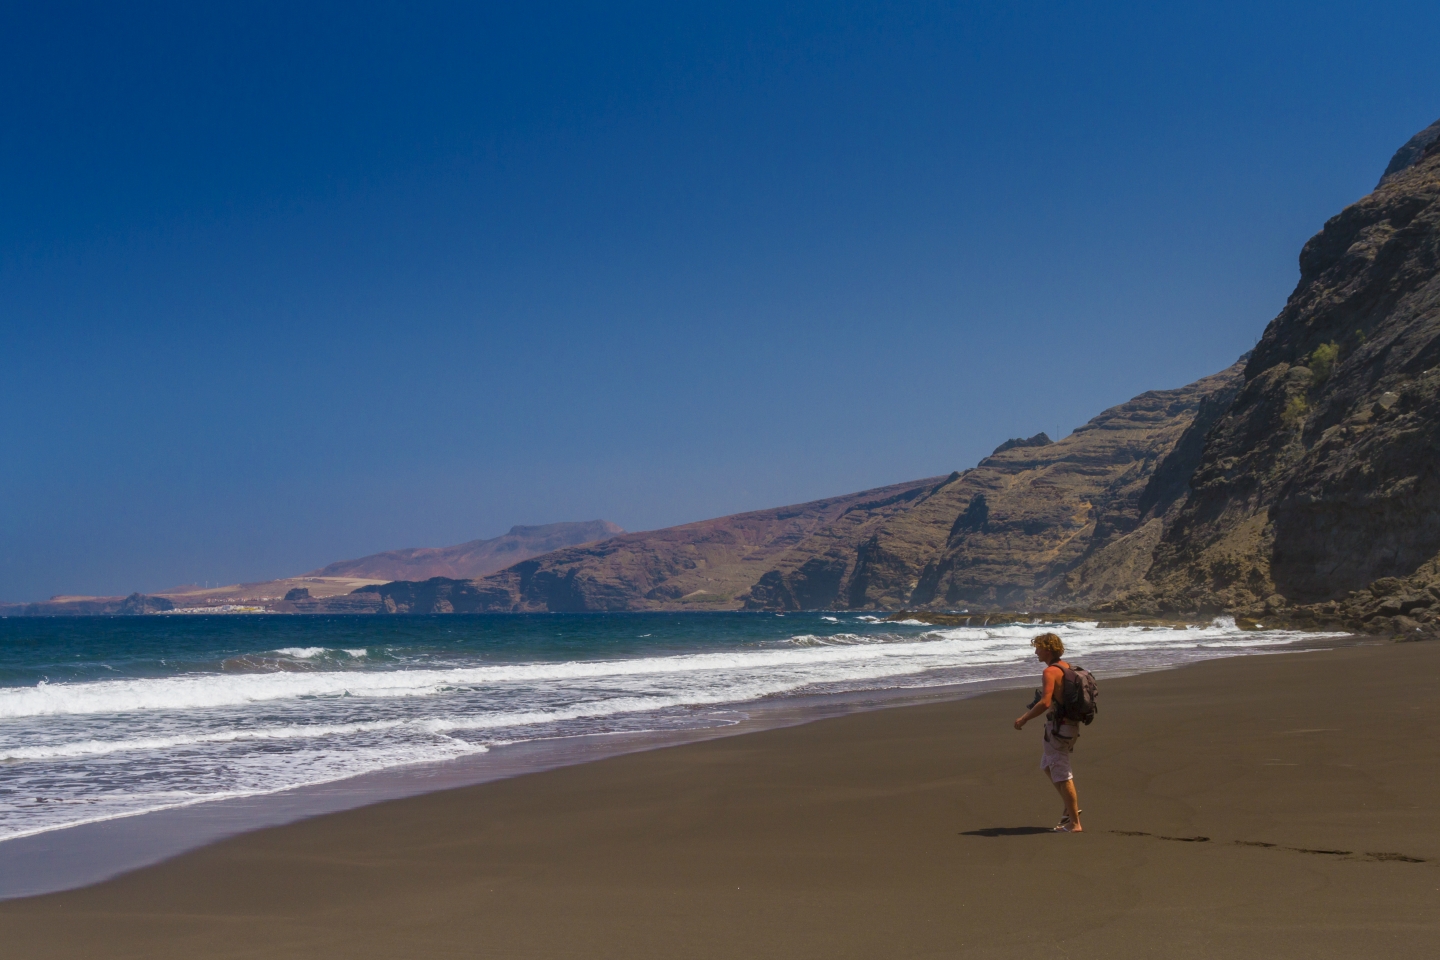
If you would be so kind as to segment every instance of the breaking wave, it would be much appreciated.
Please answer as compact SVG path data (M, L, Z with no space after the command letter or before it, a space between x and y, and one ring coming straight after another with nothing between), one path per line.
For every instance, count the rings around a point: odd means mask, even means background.
M187 666L163 667L171 660L147 653L149 667L132 674L101 660L86 678L0 687L0 758L8 774L0 789L0 839L207 800L259 795L402 765L481 755L498 745L527 740L729 723L743 705L778 696L924 686L1030 676L1036 671L1028 639L1042 627L1030 624L954 628L860 617L792 614L790 619L737 619L729 634L704 634L705 625L730 623L699 616L680 625L697 630L677 640L649 619L637 628L623 619L585 621L593 635L573 642L547 627L504 645L449 637L450 627L436 625L407 640L380 621L352 626L325 642L323 625L308 627L318 643L240 645L227 641L207 666L191 656ZM1231 620L1171 629L1103 627L1090 622L1054 625L1076 657L1093 669L1128 671L1259 650L1294 642L1296 633L1239 630Z

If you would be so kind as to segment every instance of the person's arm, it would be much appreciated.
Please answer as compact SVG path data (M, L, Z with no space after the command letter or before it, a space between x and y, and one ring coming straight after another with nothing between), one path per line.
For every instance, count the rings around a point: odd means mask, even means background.
M1048 666L1043 673L1043 692L1039 701L1026 713L1017 719L1014 723L1015 729L1020 730L1029 721L1045 713L1051 706L1059 682L1063 676L1063 671L1057 667Z

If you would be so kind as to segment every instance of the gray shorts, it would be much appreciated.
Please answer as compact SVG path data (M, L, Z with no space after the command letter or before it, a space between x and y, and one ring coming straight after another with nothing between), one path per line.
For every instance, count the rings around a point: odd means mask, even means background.
M1042 753L1041 770L1046 772L1054 783L1059 783L1073 779L1071 756L1079 736L1079 726L1073 723L1061 723L1058 736L1052 723L1047 722Z

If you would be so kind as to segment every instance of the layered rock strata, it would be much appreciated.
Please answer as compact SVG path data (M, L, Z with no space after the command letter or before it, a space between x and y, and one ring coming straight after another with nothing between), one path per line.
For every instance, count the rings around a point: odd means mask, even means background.
M628 533L594 544L568 548L516 564L501 572L470 581L434 579L420 583L394 583L365 590L381 597L387 612L573 611L669 609L695 610L739 608L759 577L781 556L827 528L860 525L898 513L936 487L945 478L932 478L791 506L736 515L644 533Z
M953 475L902 512L855 531L823 530L785 555L761 577L746 603L751 608L793 609L822 606L857 609L1053 606L1076 601L1080 594L1102 596L1112 589L1099 562L1089 563L1111 545L1162 514L1180 493L1168 476L1146 502L1152 479L1209 401L1226 398L1239 380L1238 366L1180 389L1148 392L1102 413L1062 440L1053 443L1043 433L1024 441L1008 441L973 469Z
M1328 619L1354 626L1379 620L1388 630L1432 623L1440 537L1440 198L1439 123L1402 148L1376 191L1333 217L1300 253L1300 282L1244 367L1243 382L1232 404L1206 436L1185 503L1156 546L1153 567L1122 602L1134 610L1221 611Z

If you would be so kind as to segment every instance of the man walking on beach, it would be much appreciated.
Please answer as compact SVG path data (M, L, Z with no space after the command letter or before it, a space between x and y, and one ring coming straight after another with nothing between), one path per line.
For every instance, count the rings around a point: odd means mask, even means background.
M1025 714L1015 720L1014 725L1018 731L1029 721L1049 711L1046 724L1041 767L1061 796L1064 806L1064 813L1054 832L1083 832L1071 765L1071 755L1079 735L1079 725L1062 715L1062 694L1065 675L1070 665L1061 659L1065 648L1061 638L1053 633L1046 633L1033 638L1032 642L1037 658L1046 664L1043 674L1043 686L1039 698Z

